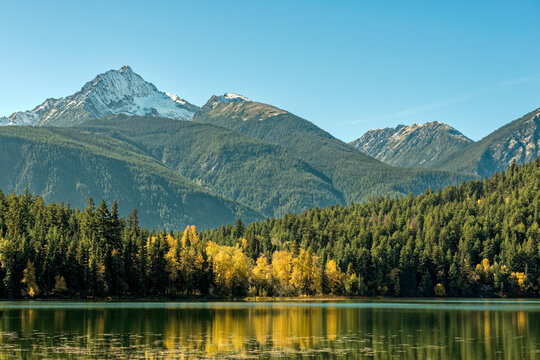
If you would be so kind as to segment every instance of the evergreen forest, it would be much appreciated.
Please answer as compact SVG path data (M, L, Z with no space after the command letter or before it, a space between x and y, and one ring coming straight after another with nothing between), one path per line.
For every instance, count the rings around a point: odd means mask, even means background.
M235 224L198 232L195 223L182 230L150 229L140 226L136 208L127 218L119 217L118 202L97 204L90 198L85 209L74 209L63 203L46 203L41 196L25 193L20 195L0 193L0 298L32 298L65 297L69 298L212 297L343 295L350 296L505 296L513 297L538 296L540 281L540 159L531 163L510 168L483 180L473 180L434 191L430 189L417 196L373 198L364 203L316 208L297 214L290 213L280 218L271 218L246 225L239 218Z

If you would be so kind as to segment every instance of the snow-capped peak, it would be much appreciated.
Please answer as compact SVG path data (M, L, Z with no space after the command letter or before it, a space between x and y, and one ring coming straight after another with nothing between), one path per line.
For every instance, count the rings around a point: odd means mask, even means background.
M226 93L221 97L224 103L225 102L248 102L251 100L246 97L242 95L234 93Z
M211 106L209 107L214 108L216 106L221 103L234 103L247 102L251 102L251 100L244 96L239 94L233 93L225 93L224 95L216 96L217 95L212 96L205 106L206 107Z
M146 81L132 70L127 64L117 70L111 70L97 76L93 80L86 83L79 92L67 97L59 99L47 99L44 103L29 111L15 113L10 116L8 124L15 125L32 125L71 126L82 122L90 118L96 118L119 113L131 115L168 117L173 119L190 120L199 108L173 94L166 94L158 90L153 84ZM7 121L0 119L0 125L4 125Z

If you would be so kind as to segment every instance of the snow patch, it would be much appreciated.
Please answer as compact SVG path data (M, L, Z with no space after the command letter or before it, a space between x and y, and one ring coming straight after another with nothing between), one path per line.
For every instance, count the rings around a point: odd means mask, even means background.
M250 102L251 100L244 96L239 94L233 93L227 93L223 95L218 97L217 97L213 104L219 103L223 103L242 102Z
M227 93L223 96L226 100L237 101L249 101L251 100L242 95L234 93Z
M166 92L165 94L175 102L184 105L186 105L187 101L178 97L178 95L172 93Z

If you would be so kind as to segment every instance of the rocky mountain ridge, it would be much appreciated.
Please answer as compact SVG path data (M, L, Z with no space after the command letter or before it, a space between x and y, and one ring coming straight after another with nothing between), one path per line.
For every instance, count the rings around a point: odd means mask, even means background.
M435 121L423 124L403 125L399 125L394 128L387 128L372 130L369 131L360 138L351 142L350 145L367 155L394 166L411 167L429 167L434 165L438 161L449 153L458 151L473 143L473 141L452 127L446 124Z

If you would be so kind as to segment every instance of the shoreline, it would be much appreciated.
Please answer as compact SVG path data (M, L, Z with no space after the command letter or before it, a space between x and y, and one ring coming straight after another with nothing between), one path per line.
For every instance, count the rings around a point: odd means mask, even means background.
M533 300L540 301L540 297L503 297L499 296L485 297L356 297L334 296L299 296L295 297L195 297L158 297L114 298L110 297L106 298L78 298L58 297L36 298L0 299L0 303L11 302L71 302L75 303L86 302L94 302L98 303L102 302L119 303L125 302L140 303L146 302L151 303L215 303L276 303L280 302L301 303L348 302L352 303L357 302L367 302L380 301L397 302L401 301L410 302L433 302L437 301L444 302L497 301L495 300L510 301L529 301Z

